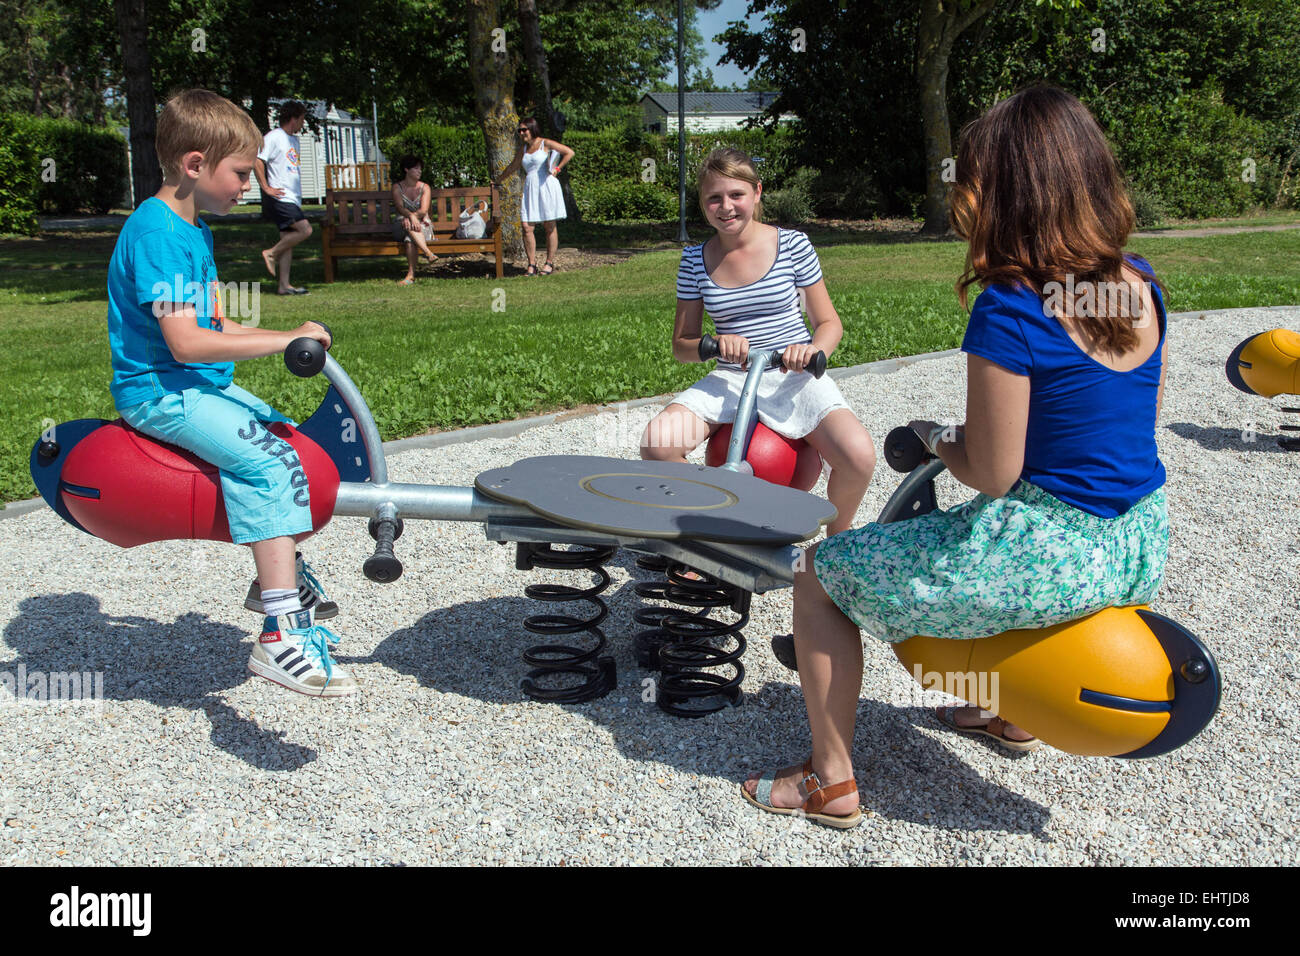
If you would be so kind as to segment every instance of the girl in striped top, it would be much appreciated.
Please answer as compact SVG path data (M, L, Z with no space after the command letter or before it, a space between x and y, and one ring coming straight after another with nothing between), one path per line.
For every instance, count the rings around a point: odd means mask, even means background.
M833 535L850 528L875 466L875 451L869 434L847 405L831 378L815 379L803 369L818 350L830 357L844 331L828 295L815 251L804 234L761 223L761 182L750 158L738 149L719 149L708 155L698 175L701 208L716 235L703 244L684 249L678 276L673 352L679 362L697 362L704 313L707 309L717 331L720 355L717 369L679 396L647 426L640 447L642 459L678 461L735 416L749 348L782 348L785 368L765 371L758 395L758 418L765 426L788 438L805 438L831 467L827 495L838 511L826 534ZM811 335L800 311L803 299L813 328Z

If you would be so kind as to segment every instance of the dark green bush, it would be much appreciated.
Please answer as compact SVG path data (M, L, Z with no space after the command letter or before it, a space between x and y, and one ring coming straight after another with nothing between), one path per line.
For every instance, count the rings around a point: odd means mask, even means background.
M675 219L679 215L676 196L657 185L628 179L612 179L598 182L574 181L575 199L586 220L599 223L622 221L663 221Z
M1162 197L1156 191L1143 187L1134 185L1129 188L1130 198L1133 204L1136 220L1136 225L1140 228L1149 228L1162 225L1168 217L1168 208Z
M1223 101L1221 94L1212 87L1177 97L1172 106L1139 105L1128 117L1116 120L1108 130L1121 162L1135 188L1161 197L1172 216L1189 219L1229 217L1273 201L1279 177L1270 156L1269 133L1262 123L1242 115Z
M393 164L391 172L394 182L401 177L401 171L397 164L401 157L409 153L421 158L423 164L422 179L434 188L465 188L488 185L489 181L482 130L475 126L439 126L428 120L416 120L395 135L381 140L382 148Z
M801 168L788 175L785 180L785 184L780 190L764 191L762 199L765 221L774 224L792 225L806 222L815 216L811 196L811 187L818 175L815 170Z
M819 174L811 186L812 204L818 215L851 219L869 219L887 212L887 207L876 180L864 166L845 170L827 170Z
M39 165L35 151L26 137L20 134L20 119L0 113L0 234L16 234L33 235L37 233L36 200L39 184Z
M610 128L599 132L574 132L565 136L564 143L574 150L574 158L567 167L575 190L579 181L594 182L608 180L621 180L643 182L657 182L663 171L656 166L644 167L641 160L646 157L654 158L653 147L648 148L640 135L624 128Z
M116 130L66 120L18 116L16 133L30 143L37 157L37 207L42 212L63 214L82 211L101 215L126 202L128 166L126 140Z

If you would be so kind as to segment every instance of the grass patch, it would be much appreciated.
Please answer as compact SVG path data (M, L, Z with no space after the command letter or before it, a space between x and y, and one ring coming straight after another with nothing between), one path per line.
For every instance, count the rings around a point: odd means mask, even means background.
M647 252L622 263L541 278L429 278L410 288L393 283L399 259L346 260L343 281L325 286L319 243L313 239L295 256L294 281L313 287L307 297L261 296L261 325L289 329L312 317L326 319L337 334L336 356L363 390L385 439L678 390L693 382L704 369L674 363L669 345L674 305L673 281L680 253L675 247ZM107 263L117 236L111 231L82 231L0 242L0 348L5 356L0 383L0 501L34 495L27 467L31 446L49 421L115 416L108 391L110 372L105 316ZM832 299L845 323L845 337L832 362L839 366L959 346L966 319L951 288L963 265L964 246L953 241L908 241L820 227L816 241ZM1299 231L1190 238L1134 240L1132 249L1150 259L1169 290L1169 307L1176 311L1300 303L1300 235ZM323 380L304 382L289 375L277 357L239 364L235 380L291 416L306 418L325 390ZM218 223L214 229L220 275L224 281L266 281L257 254L271 236L265 223ZM563 241L594 247L652 247L675 237L677 226L562 226Z

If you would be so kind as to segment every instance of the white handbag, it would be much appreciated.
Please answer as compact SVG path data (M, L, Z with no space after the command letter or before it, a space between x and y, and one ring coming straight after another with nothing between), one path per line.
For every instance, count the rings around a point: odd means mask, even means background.
M459 216L460 223L455 232L455 238L472 239L478 239L483 238L486 232L486 223L482 215L487 211L488 205L487 200L480 200L475 206L466 208Z

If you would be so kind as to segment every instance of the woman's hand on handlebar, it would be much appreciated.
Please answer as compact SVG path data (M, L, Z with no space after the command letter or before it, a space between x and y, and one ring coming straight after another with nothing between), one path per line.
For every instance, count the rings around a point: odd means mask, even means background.
M309 320L290 333L293 338L304 336L317 340L328 350L332 344L331 335L319 324Z
M716 340L719 348L719 361L727 363L738 364L744 367L747 363L749 344L747 339L743 336L732 334L718 336Z
M789 345L782 351L782 372L804 372L819 350L811 343Z
M945 442L956 442L964 434L963 426L945 425L929 420L912 420L907 424L919 436L929 451L937 457L941 457L940 452L940 446Z

